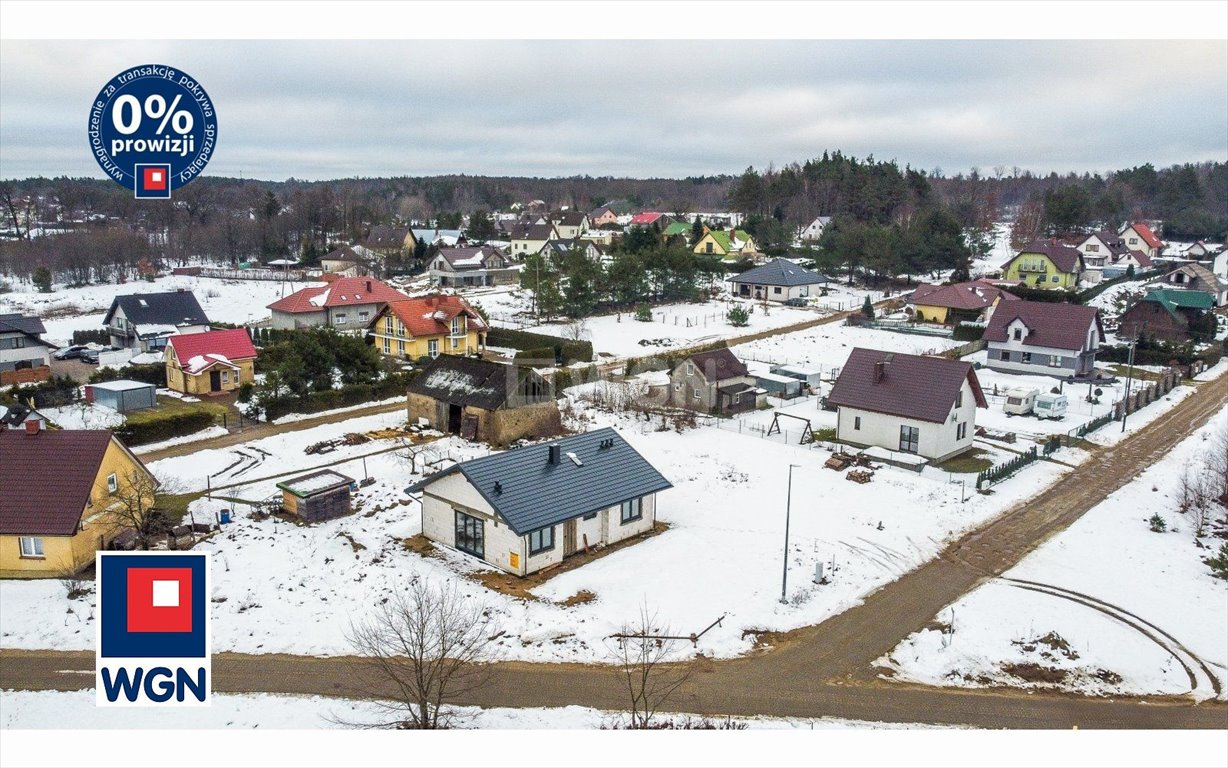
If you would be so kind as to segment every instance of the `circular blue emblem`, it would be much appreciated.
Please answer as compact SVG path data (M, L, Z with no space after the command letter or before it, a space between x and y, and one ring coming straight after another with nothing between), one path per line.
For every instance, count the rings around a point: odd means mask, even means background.
M217 138L216 110L208 94L195 78L180 70L164 65L140 65L119 73L104 86L91 106L88 127L90 150L105 173L116 182L133 191L136 198L170 198L172 190L182 187L201 173L211 157Z

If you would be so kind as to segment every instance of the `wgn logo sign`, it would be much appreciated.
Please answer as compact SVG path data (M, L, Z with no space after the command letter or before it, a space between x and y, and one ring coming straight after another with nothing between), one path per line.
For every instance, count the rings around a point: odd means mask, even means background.
M200 706L208 704L211 672L207 608L209 591L208 553L142 553L98 552L98 581L100 598L96 662L97 706Z

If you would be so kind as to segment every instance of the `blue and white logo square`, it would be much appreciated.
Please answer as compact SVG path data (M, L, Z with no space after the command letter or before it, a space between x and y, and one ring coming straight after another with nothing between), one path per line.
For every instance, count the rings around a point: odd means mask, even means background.
M209 575L208 553L99 552L97 566L99 609L96 652L96 700L98 706L201 706L209 704L211 669L208 617Z

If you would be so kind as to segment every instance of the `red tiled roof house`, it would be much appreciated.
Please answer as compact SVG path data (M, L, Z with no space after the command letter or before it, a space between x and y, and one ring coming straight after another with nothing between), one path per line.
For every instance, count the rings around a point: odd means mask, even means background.
M891 451L917 455L935 462L940 462L969 450L974 438L976 409L987 405L972 364L967 362L860 348L851 352L826 401L838 409L837 440L860 447L876 446Z
M477 311L462 298L450 295L431 295L390 302L375 315L368 328L376 349L382 354L403 359L415 360L426 357L433 358L446 354L460 356L478 354L484 349L487 326Z
M165 355L168 388L185 394L198 395L218 394L237 390L243 383L254 381L254 363L257 353L246 330L242 328L173 336L168 339Z
M339 330L363 330L385 304L407 298L404 294L376 279L368 277L341 277L321 286L304 288L269 305L272 315L272 328L290 330L309 327L330 326Z

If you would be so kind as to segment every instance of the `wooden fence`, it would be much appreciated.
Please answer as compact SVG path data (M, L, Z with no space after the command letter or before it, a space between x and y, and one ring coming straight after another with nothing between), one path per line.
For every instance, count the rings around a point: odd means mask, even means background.
M0 371L0 386L20 385L44 381L51 377L51 371L50 366L43 366L21 369L10 371Z

